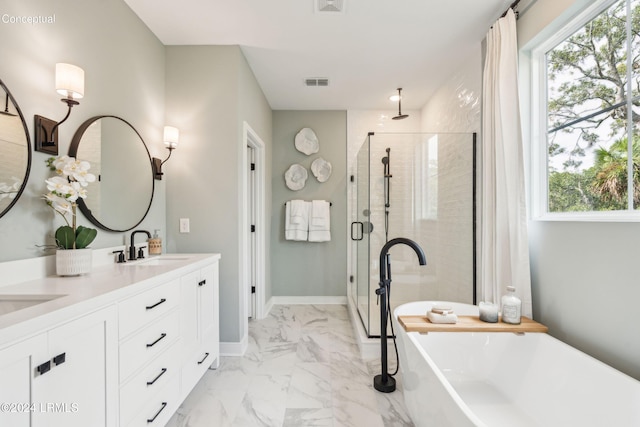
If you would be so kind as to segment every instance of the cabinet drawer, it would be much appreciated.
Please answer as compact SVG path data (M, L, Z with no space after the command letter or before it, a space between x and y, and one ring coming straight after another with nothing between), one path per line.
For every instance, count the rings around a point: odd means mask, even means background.
M179 304L179 295L180 288L178 280L174 280L149 290L119 303L119 335L122 339L131 333L157 319L168 312Z
M146 404L140 412L135 415L129 424L126 424L126 427L150 427L165 426L171 417L179 407L179 375L174 375L162 389Z
M179 338L179 314L177 310L174 311L153 323L120 344L120 381L121 383L138 369L159 355Z
M121 425L126 425L154 396L170 382L171 378L179 376L179 341L172 345L163 353L157 358L153 360L147 365L122 387L120 391L120 415Z

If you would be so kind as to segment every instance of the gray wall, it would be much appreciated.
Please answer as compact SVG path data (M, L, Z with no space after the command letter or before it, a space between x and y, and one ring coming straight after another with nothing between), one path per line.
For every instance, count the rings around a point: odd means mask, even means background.
M273 116L272 202L271 219L271 278L273 296L345 296L347 230L345 221L346 215L346 189L348 178L346 174L346 111L274 111ZM285 202L293 199L301 199L305 200L322 199L332 202L331 213L331 241L318 243L291 241L284 240L284 224ZM295 136L304 126L313 129L319 140L320 151L309 156L296 150L294 143ZM298 191L292 191L285 186L284 173L292 163L298 163L307 168L309 175L304 188ZM311 162L321 156L332 164L332 174L328 181L320 184L310 171Z
M239 256L240 214L239 207L242 166L241 156L245 146L242 141L242 124L245 120L264 141L269 155L271 135L271 110L238 46L168 46L166 50L166 110L167 124L178 127L181 131L180 144L170 162L165 163L165 178L167 185L167 202L168 251L173 252L218 252L222 254L220 273L221 327L220 335L223 342L239 342L246 332L239 317L240 261ZM190 218L190 234L179 234L179 218Z
M72 136L81 123L90 117L102 114L117 115L130 122L141 134L153 155L163 154L162 129L164 122L164 47L123 1L86 0L76 1L27 0L18 2L3 2L2 13L12 16L55 15L55 24L0 24L0 55L2 62L0 77L15 97L25 117L31 138L33 138L33 115L38 114L59 121L66 113L66 105L61 103L54 87L56 62L69 62L85 69L85 96L73 110L69 120L59 128L61 154L67 153ZM44 179L50 175L44 164L49 155L34 152L31 173L26 190L12 210L0 219L0 262L46 255L38 245L53 244L53 231L62 224L62 219L46 206L41 197L46 190ZM140 228L164 230L165 220L164 185L158 185L151 210ZM99 248L123 244L123 233L100 232L92 247ZM84 225L88 223L79 212L79 223Z
M537 320L549 326L550 334L640 380L640 323L634 318L640 299L638 252L638 242L640 231L636 223L572 222L534 221L529 223L532 278L533 310ZM554 0L538 0L520 20L518 24L521 46L542 35L547 34L559 26L559 21L553 21L559 16L572 16L586 1ZM531 141L525 132L525 140L530 144L538 144L542 141Z

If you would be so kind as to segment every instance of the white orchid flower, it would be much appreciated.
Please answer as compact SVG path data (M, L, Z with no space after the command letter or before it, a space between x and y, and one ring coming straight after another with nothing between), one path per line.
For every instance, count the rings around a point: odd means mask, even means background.
M54 193L71 201L75 201L78 197L78 193L72 184L66 179L62 177L53 177L51 178L45 181L45 182L49 191Z
M65 155L59 157L55 159L52 163L56 170L59 175L68 176L70 168L71 168L71 164L75 162L75 159Z
M82 183L76 182L72 182L71 185L75 193L76 198L73 201L77 200L78 197L83 199L87 197L87 192L86 188L83 187Z
M48 205L58 212L64 216L69 213L73 214L73 203L69 202L66 198L60 196L54 193L49 193L44 196L46 200Z

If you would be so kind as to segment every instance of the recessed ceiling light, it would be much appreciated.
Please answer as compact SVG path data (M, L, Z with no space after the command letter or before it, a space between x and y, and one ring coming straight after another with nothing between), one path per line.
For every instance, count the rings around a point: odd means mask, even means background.
M393 102L398 102L396 101L400 100L400 95L396 94L391 96L390 95L389 100Z

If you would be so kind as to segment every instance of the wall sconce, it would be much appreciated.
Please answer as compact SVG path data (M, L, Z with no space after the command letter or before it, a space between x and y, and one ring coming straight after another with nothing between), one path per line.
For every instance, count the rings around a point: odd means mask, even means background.
M171 126L164 126L164 135L163 139L167 149L169 150L169 154L167 158L162 162L159 158L152 158L153 162L154 176L156 180L161 180L163 174L162 170L162 166L171 156L172 152L177 146L179 142L179 129Z
M55 80L56 84L56 91L61 95L66 96L60 100L68 105L68 109L67 114L61 121L57 122L35 114L35 150L46 153L56 155L58 154L58 127L67 120L71 112L72 107L80 103L76 100L82 98L84 94L84 70L77 66L71 64L61 63L57 63Z

